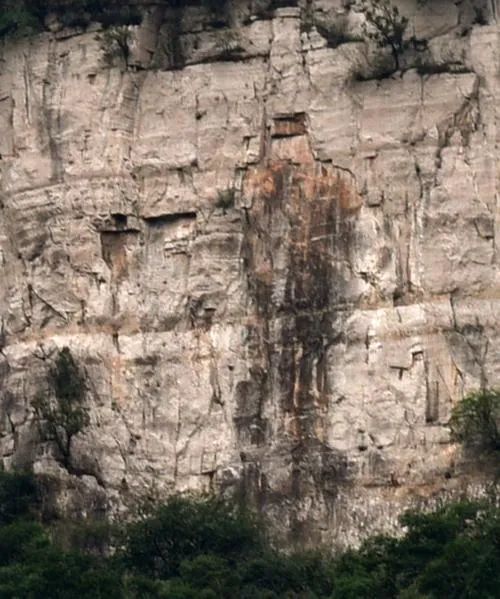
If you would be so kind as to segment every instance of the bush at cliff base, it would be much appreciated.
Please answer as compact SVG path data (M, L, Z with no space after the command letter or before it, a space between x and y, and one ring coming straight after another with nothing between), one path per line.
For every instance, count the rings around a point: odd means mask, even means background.
M497 599L500 587L500 510L492 503L463 502L446 505L430 513L409 512L401 518L402 537L381 536L371 538L358 548L333 557L328 550L305 553L286 553L273 549L258 518L235 503L213 497L173 497L129 524L119 527L82 519L77 525L46 518L37 480L28 474L8 474L0 471L0 598L35 599L115 598L220 599L391 599L442 599Z

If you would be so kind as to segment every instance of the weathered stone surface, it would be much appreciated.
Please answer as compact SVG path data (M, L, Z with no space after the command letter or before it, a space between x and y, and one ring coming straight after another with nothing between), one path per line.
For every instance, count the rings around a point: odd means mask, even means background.
M343 19L355 32L362 16L346 3L321 1L309 6L254 10L239 2L215 24L205 9L191 7L180 17L159 7L149 8L142 25L132 29L134 38L128 62L106 63L95 31L71 36L51 33L3 44L0 60L0 334L0 449L5 467L32 465L61 479L60 509L121 511L138 497L188 489L220 489L244 494L273 519L276 530L291 541L353 543L373 531L390 529L406 506L464 492L481 494L487 476L469 464L450 441L447 423L452 406L469 390L500 384L498 229L498 149L499 33L495 3L484 3L485 25L474 22L473 2L397 3L410 19L409 32L430 41L421 62L409 51L405 71L374 80L381 51L358 40L329 47L310 19ZM80 475L65 471L50 444L40 442L30 402L41 388L57 349L68 345L86 375L92 424L74 439L72 459ZM172 26L177 23L177 56L172 55Z

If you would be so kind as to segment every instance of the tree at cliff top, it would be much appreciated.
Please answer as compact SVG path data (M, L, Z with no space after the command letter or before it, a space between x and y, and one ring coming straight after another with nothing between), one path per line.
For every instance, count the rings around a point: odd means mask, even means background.
M105 27L113 25L132 25L139 24L142 19L141 9L134 3L116 2L105 0L0 0L0 38L7 36L20 36L29 35L44 30L46 17L51 13L57 16L60 26L67 27L86 27L92 22L101 22Z

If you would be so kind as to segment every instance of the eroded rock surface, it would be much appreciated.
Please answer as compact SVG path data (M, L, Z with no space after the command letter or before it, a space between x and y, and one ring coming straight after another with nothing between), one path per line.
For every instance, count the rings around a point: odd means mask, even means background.
M332 0L281 8L235 0L222 16L194 4L183 11L146 5L142 24L133 28L130 56L106 55L95 31L61 30L3 44L0 65L0 295L1 319L0 386L0 447L5 467L30 465L61 479L60 509L121 511L139 497L189 489L237 491L270 516L279 534L291 541L353 543L375 531L390 529L406 506L466 492L480 494L487 478L450 441L447 423L452 405L470 390L500 384L498 231L499 6L493 2L397 2L410 21L407 34L418 40L402 59L403 71L390 73L390 53L358 41L362 17L350 4ZM74 439L72 458L81 475L66 472L51 445L40 441L31 405L59 348L67 346L86 374L92 425ZM343 24L342 44L325 33Z

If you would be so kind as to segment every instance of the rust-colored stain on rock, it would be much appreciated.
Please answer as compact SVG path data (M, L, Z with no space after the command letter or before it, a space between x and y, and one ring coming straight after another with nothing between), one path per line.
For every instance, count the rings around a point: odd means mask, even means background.
M260 373L251 390L238 396L238 406L253 405L252 417L236 422L241 439L253 438L258 445L266 442L266 436L275 432L278 438L287 440L292 463L289 480L284 482L283 494L292 492L298 503L315 487L325 493L335 493L337 484L346 474L345 458L327 444L327 421L329 391L327 381L327 353L335 338L336 306L343 296L343 266L347 261L353 229L362 203L352 175L330 164L315 161L306 135L271 140L268 157L262 163L247 171L243 184L243 195L248 206L243 253L250 295L253 299L252 335L255 340L251 357L254 371ZM273 413L282 415L268 424L263 416L265 402L274 402ZM253 429L263 432L258 438L250 434ZM278 284L285 279L287 285Z
M299 200L311 203L326 202L334 202L343 213L357 212L361 206L362 200L356 188L352 176L330 165L314 162L307 163L296 167L288 161L278 160L270 162L264 166L258 166L249 170L245 179L244 196L257 200L274 202L284 200L283 193L286 186L288 199L293 203Z

